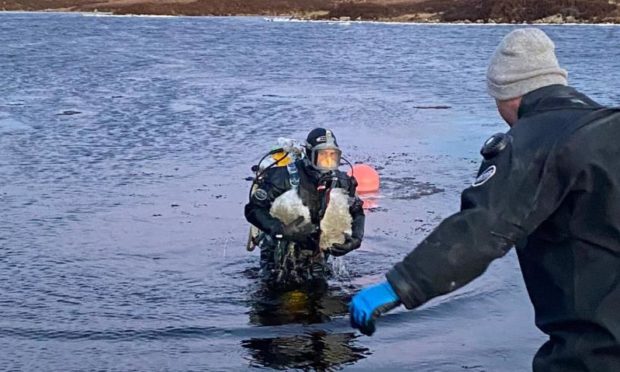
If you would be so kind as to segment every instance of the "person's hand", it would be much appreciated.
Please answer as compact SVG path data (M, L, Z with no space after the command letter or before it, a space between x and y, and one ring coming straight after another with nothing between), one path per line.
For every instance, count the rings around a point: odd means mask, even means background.
M339 257L344 255L355 249L359 248L361 245L361 241L358 237L353 237L345 233L345 242L340 244L337 243L333 245L326 251L335 257Z
M303 216L300 216L289 224L283 226L281 234L276 234L276 238L283 239L291 241L300 243L304 243L308 239L310 235L317 231L317 226L310 222L306 222Z
M389 282L385 281L377 285L365 288L353 297L349 307L350 313L351 326L358 329L365 335L370 336L375 332L375 319L387 312L397 307L401 304L399 297L397 296Z

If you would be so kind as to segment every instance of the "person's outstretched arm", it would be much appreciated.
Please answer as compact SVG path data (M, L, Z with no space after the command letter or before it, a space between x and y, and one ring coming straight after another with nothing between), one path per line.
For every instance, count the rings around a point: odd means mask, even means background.
M362 290L351 302L351 324L369 335L374 331L373 319L402 303L410 310L437 296L456 290L482 274L493 260L505 255L515 242L527 236L557 208L570 189L576 178L575 154L569 149L556 149L554 142L541 145L539 151L528 149L514 149L519 146L508 137L509 142L506 148L494 157L483 162L478 177L474 183L462 193L461 211L447 218L402 261L396 264L387 274L387 282L380 284L381 292L374 287Z

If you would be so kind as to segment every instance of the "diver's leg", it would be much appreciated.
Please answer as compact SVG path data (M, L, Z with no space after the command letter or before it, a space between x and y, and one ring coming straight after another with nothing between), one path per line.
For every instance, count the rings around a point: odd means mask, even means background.
M330 271L323 253L319 252L314 254L310 257L308 271L309 276L307 279L309 286L314 293L321 293L327 290L327 280L329 276Z
M260 275L263 280L268 280L272 279L274 271L275 266L274 262L274 258L275 246L272 241L265 239L260 243Z

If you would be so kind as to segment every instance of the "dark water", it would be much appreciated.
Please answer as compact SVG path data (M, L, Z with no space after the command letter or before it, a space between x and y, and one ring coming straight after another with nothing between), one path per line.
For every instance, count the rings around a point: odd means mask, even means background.
M375 337L362 337L347 326L346 303L359 287L381 280L383 274L445 217L457 209L459 191L473 180L481 142L492 133L505 129L484 91L484 70L492 49L511 27L405 25L268 22L260 18L176 18L88 17L75 14L0 14L0 370L65 371L100 370L243 370L255 367L275 368L446 371L528 371L531 357L545 337L533 326L533 315L513 253L493 264L485 275L462 290L413 312L398 311L382 319ZM248 227L241 212L247 196L249 168L278 136L301 138L316 125L333 128L349 160L371 163L382 171L382 198L367 219L367 236L361 249L336 264L338 274L322 297L299 293L272 296L256 283L257 254L244 251ZM619 27L566 26L545 28L557 42L561 62L570 72L571 82L605 104L620 103Z

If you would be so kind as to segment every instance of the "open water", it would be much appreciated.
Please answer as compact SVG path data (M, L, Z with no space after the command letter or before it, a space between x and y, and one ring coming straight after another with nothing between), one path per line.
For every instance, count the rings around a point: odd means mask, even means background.
M357 23L270 22L262 18L115 17L55 13L0 13L0 370L49 371L150 371L245 370L249 368L448 371L526 371L544 336L533 325L533 314L513 252L493 264L485 275L459 291L411 312L397 311L381 319L374 337L363 337L348 327L347 300L361 287L375 282L445 217L458 210L459 192L475 179L481 143L493 133L506 130L483 86L486 63L496 45L514 26L422 25ZM338 272L324 297L292 292L278 297L267 296L257 282L258 252L245 252L248 226L243 217L252 165L282 136L301 139L315 126L332 127L348 160L373 164L382 174L381 199L367 215L366 237L362 247L335 264ZM613 26L574 26L543 27L557 43L560 63L569 70L572 84L606 105L620 102L620 28Z

